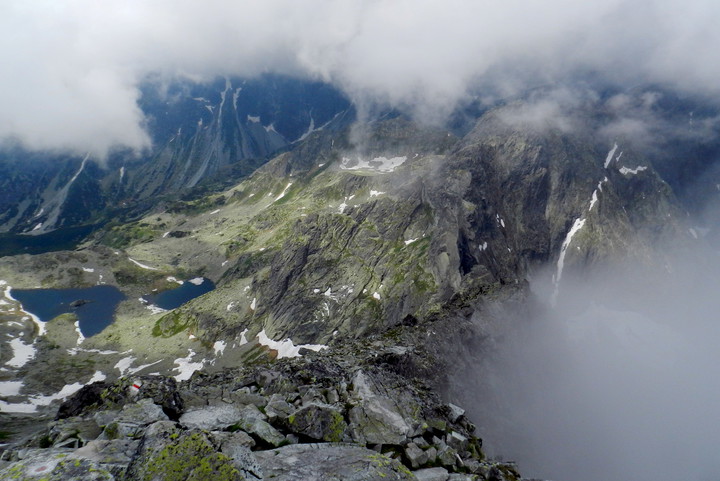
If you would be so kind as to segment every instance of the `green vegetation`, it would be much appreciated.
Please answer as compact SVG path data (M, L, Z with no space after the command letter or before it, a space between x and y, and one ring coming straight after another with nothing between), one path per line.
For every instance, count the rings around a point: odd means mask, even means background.
M205 481L211 479L215 481L239 481L244 478L233 465L231 459L224 455L216 452L214 448L202 434L197 433L183 434L172 443L152 456L143 467L143 481Z
M106 245L115 248L124 248L141 243L150 241L157 237L160 231L153 226L144 222L134 222L131 223L113 226L103 235L101 242Z
M155 337L161 337L166 338L171 337L187 329L193 323L194 319L190 317L184 312L179 309L176 309L162 317L157 321L153 327L152 334Z

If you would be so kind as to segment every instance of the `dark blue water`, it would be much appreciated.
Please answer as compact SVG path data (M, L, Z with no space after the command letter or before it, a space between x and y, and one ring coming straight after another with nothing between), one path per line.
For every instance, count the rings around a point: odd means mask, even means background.
M65 289L12 289L11 295L21 303L24 310L36 315L41 321L46 322L64 313L73 313L77 315L81 332L85 337L89 337L100 332L113 322L115 309L120 302L126 298L116 287L107 285L100 285L87 288ZM90 301L75 307L70 304L76 301Z
M176 288L161 292L143 297L150 303L167 310L174 309L191 300L214 289L215 285L212 281L206 278L199 278L203 281L198 285L187 280L183 284Z

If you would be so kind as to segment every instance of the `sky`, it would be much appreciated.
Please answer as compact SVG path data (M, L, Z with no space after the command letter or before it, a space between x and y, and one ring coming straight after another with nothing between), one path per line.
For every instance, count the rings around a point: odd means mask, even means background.
M167 79L182 77L205 81L219 75L253 76L265 71L324 80L342 89L357 105L379 102L402 108L421 119L441 119L480 88L507 95L537 83L562 84L581 71L617 84L660 83L695 93L714 95L719 87L720 62L715 61L720 40L720 2L713 0L503 0L348 0L340 2L332 0L210 0L202 2L179 0L100 2L89 0L5 0L0 6L0 138L35 150L58 149L101 156L116 145L140 149L150 146L143 115L138 107L139 85L152 74Z

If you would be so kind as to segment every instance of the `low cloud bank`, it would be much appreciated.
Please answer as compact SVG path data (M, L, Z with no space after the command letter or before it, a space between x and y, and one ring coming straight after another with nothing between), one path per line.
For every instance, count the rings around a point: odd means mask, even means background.
M506 320L517 328L507 331L484 366L472 366L465 375L472 376L474 387L465 391L463 402L476 409L471 413L491 451L518 462L522 473L527 477L567 481L582 479L589 481L613 479L640 481L673 480L704 481L718 478L720 462L716 452L720 441L720 350L720 297L720 255L712 247L674 256L672 264L650 278L631 265L595 276L589 282L564 287L557 309L536 309L531 317Z
M118 144L140 150L150 144L138 106L139 86L150 74L171 78L209 79L219 75L252 76L268 72L325 80L345 91L359 107L378 102L401 108L426 121L442 119L456 107L476 95L506 96L538 84L569 83L585 76L619 85L658 83L696 93L717 94L720 65L716 61L716 47L720 42L720 4L711 0L610 1L572 2L568 0L488 2L411 0L334 2L329 0L241 2L218 0L203 2L161 0L150 2L135 0L103 5L89 0L27 2L12 0L0 5L0 104L0 138L10 139L32 149L61 149L102 155Z

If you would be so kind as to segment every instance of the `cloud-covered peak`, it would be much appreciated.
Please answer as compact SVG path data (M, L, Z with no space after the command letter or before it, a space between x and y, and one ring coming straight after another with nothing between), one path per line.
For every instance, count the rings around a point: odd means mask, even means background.
M211 0L203 3L165 0L100 3L88 0L23 2L11 0L0 5L0 82L0 138L14 138L30 148L88 151L101 155L116 144L141 149L149 144L138 105L138 86L148 74L205 79L221 75L252 76L266 71L325 80L344 90L358 105L380 102L403 108L422 118L442 118L482 85L499 93L510 93L536 83L561 83L578 71L591 72L597 77L613 83L661 83L695 92L716 92L720 65L715 61L716 46L720 44L720 5L710 0L594 1L547 0L543 2L450 0L442 3L428 0L358 0L343 2L324 0L266 0L262 2Z

